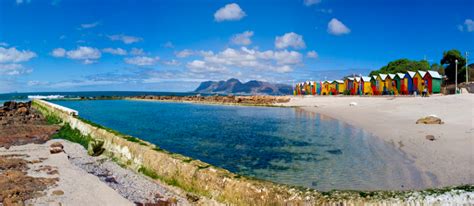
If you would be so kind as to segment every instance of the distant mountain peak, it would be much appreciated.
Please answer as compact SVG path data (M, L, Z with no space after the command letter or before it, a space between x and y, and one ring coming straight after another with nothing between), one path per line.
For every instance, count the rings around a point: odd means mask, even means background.
M292 87L288 85L280 84L274 84L262 81L254 80L249 81L245 83L243 83L239 80L235 78L231 78L226 81L207 81L203 82L196 88L195 92L202 93L209 93L232 94L257 94L280 95L286 95L292 93Z

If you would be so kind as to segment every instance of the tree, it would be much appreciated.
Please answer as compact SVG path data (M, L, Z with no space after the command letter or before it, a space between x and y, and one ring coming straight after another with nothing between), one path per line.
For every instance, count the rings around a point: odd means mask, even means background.
M458 65L457 63L458 68L458 72L457 76L458 78L458 82L462 82L465 81L465 70L464 66L466 62L466 60L461 54L459 50L452 49L452 50L447 51L443 52L443 57L440 62L441 65L446 65L445 68L445 75L448 77L447 82L454 83L455 81L455 66L456 66L455 62L456 58L458 61Z
M431 65L431 69L429 70L437 71L440 75L444 75L445 73L444 68L443 66L436 63L434 63Z
M474 63L469 65L468 64L469 71L468 69L469 73L469 80L470 82L474 81Z
M408 71L417 71L419 70L426 71L430 69L430 67L429 63L425 60L415 61L417 60L411 60L404 58L400 59L390 62L385 66L384 66L378 70L373 71L369 74L372 76L373 75L384 74L393 73L391 74L400 73L405 73Z

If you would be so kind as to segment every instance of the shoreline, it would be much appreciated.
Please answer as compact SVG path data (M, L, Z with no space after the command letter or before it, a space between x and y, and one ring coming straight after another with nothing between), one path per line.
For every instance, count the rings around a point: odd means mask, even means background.
M472 203L473 185L457 184L447 184L450 185L462 185L460 186L443 187L442 189L403 190L380 190L374 191L350 190L339 190L327 192L318 191L284 185L275 184L270 182L253 180L239 175L233 177L231 173L224 171L224 176L216 178L223 178L224 182L233 181L236 183L243 181L252 184L256 184L257 188L262 186L264 191L266 187L271 188L279 187L282 189L286 188L287 192L303 195L301 197L298 195L291 198L292 200L295 197L299 199L294 201L300 201L308 203L313 202L327 202L325 203L334 202L358 203L379 204L385 203L392 204L405 204L410 202L415 203L424 203L428 204L439 203ZM125 155L122 157L127 163L126 167L136 172L137 169L129 168L127 159L131 160L128 156L132 154L128 152L139 151L134 148L141 150L151 146L140 140L137 142L129 140L130 136L126 136L124 137L118 137L115 141L124 138L129 141L121 145L128 147L127 152L123 153L125 148L124 148L119 151ZM293 100L285 104L293 104L297 103L300 105L289 105L293 107L302 107L303 110L309 111L316 108L321 108L322 105L319 98L317 103L312 97L309 102L297 102L302 99ZM171 155L171 161L175 164L179 163L180 167L185 165L190 166L189 164L195 165L196 162L185 157L177 158L182 156L175 154L165 154L166 155ZM221 169L213 166L207 166L203 167L200 163L197 166L198 171L204 172L209 171L208 175L215 173L217 171L221 171ZM96 129L103 131L99 133L94 133L95 138L108 138L107 136L113 134L106 134L102 132L111 132L99 126ZM344 101L334 104L334 98L329 98L329 105L334 106L339 112L343 107L342 105L348 106L343 103ZM80 118L77 123L73 120L73 116L65 116L61 118L69 119L66 124L76 125L81 122ZM83 122L80 124L86 124L83 126L94 128L94 123ZM227 202L226 199L217 198L212 195L210 200L217 200ZM111 164L118 168L119 164L112 159ZM156 148L152 148L153 152L163 153L162 151ZM233 189L232 196L228 196L235 198L236 193ZM147 176L147 172L143 172L140 176ZM170 164L168 159L161 163ZM154 172L151 178L155 180L154 176L158 175ZM148 167L146 171L152 171L153 168ZM165 180L163 184L167 185L171 184ZM132 161L138 161L132 155ZM331 117L341 120L343 119L340 118L332 116ZM329 107L323 107L329 111L330 111ZM346 121L345 122L355 126L357 126ZM110 147L111 150L114 151L114 147ZM95 175L101 180L102 177ZM147 152L147 154L154 155L154 154ZM256 200L264 197L260 196ZM84 171L84 167L80 170ZM175 179L179 181L183 179ZM274 194L279 194L280 191L276 193ZM30 146L33 144L26 144ZM87 172L91 172L86 169ZM203 196L209 196L207 194ZM274 201L278 201L275 198Z
M457 124L438 125L416 125L415 121L419 118L433 114L437 114L435 109L430 108L430 112L423 112L422 105L426 102L433 102L439 99L452 99L460 96L449 96L437 95L426 98L411 96L379 96L375 97L357 96L280 96L275 98L289 98L288 102L283 103L261 104L228 103L219 101L199 101L181 100L188 97L178 97L172 100L168 99L141 98L131 97L122 98L121 100L169 102L212 105L237 106L299 108L307 112L315 112L341 121L350 125L364 130L391 145L410 161L423 173L422 178L425 188L442 187L466 184L474 184L474 169L468 168L468 164L474 165L474 154L466 154L470 145L474 150L474 144L466 139L474 130L467 131L468 135L463 135L459 131L466 130L466 127L459 129L449 128ZM414 108L420 111L407 119L400 119L393 112L389 112L390 107L398 106L390 103L400 101L408 107L411 112ZM449 142L459 147L459 142L471 144L463 144L465 152L457 153L440 146L440 142L447 142L446 137L453 133L462 138L454 138L456 142ZM473 95L462 95L462 100L474 102ZM364 102L364 105L349 107L349 102ZM426 140L425 135L434 135L436 140L432 142ZM442 118L451 112L446 108L441 114ZM454 172L450 168L460 167L457 165L463 165L461 169ZM371 118L380 118L379 122L370 121ZM433 149L429 147L429 143L438 145ZM448 134L442 132L448 126ZM439 154L449 155L448 159ZM413 136L417 138L407 138L403 136ZM456 162L461 158L461 164ZM468 118L463 122L469 122Z
M436 96L427 98L415 97L408 98L388 97L371 98L361 97L291 97L290 102L278 105L287 106L295 106L309 112L313 112L339 120L355 127L360 128L372 134L376 137L392 145L414 162L413 164L424 174L423 181L432 183L428 188L441 187L474 183L474 169L469 165L474 165L474 141L471 137L474 131L473 126L473 109L469 106L474 104L474 95L467 94L454 96ZM418 119L433 114L438 116L446 123L441 125L426 125L414 124ZM427 140L425 135L432 135L436 137L434 141ZM357 102L357 106L348 106L352 102Z
M43 112L50 115L58 115L67 124L73 125L83 133L89 134L94 138L103 140L107 142L114 140L105 149L110 152L127 162L127 167L133 170L138 166L144 175L162 180L168 184L177 185L182 189L194 191L192 193L203 195L219 202L228 203L232 202L238 204L246 202L271 204L276 203L292 203L323 204L341 203L350 204L381 204L394 205L412 203L428 204L439 203L472 203L473 185L450 186L439 189L411 190L401 191L386 190L380 191L335 190L328 192L322 192L307 188L284 185L233 174L228 171L191 158L176 154L168 153L158 148L150 148L150 144L147 144L141 140L133 141L129 140L130 136L123 136L119 133L98 127L93 123L84 122L77 118L69 115L65 116L62 110L43 108ZM194 168L198 174L185 174L180 172L185 168ZM192 185L188 185L188 178L192 178ZM167 181L169 174L173 178L171 182ZM42 102L35 101L35 106L44 107L37 104ZM156 167L160 162L162 166ZM245 197L244 200L238 197ZM203 177L205 181L201 182Z

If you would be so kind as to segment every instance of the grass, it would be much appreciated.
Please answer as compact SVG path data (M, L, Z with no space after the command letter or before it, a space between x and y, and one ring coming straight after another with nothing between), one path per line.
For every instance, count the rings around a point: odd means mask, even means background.
M72 129L69 124L64 124L61 128L58 133L55 134L51 137L54 139L64 139L77 143L81 145L87 150L90 142L92 139L92 137L83 135L81 133L78 129Z
M121 167L125 169L127 169L127 165L122 163L117 157L113 157L110 159Z
M165 178L159 175L154 171L153 170L143 166L141 166L137 171L153 179L157 179L162 181L169 185L178 187L186 190L187 189L181 186L176 178Z
M189 163L193 161L195 159L189 158L185 158L187 159L182 160L182 162Z
M138 171L139 172L153 179L162 179L160 180L164 179L162 178L155 172L154 171L143 166L139 168Z
M137 143L141 141L138 139L138 138L130 136L125 136L124 138L128 141L132 142L136 142Z
M208 164L207 165L201 166L197 166L198 168L198 170L206 169L210 167L212 165Z
M51 125L61 124L62 122L62 121L59 117L52 115L46 115L45 120L46 118L47 123Z

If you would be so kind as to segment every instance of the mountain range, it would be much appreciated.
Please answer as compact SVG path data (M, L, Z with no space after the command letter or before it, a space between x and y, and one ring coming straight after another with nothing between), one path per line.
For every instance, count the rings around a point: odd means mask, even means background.
M275 84L267 82L254 80L249 81L245 83L240 82L238 79L232 78L226 81L207 81L203 82L196 88L194 92L203 93L208 93L231 94L256 94L279 95L287 95L292 93L292 88L290 85L280 84Z

